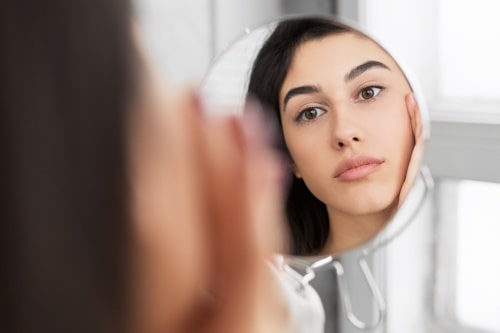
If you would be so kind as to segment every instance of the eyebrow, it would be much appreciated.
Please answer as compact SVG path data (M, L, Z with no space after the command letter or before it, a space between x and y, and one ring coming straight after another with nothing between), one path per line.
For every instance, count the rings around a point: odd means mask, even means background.
M354 79L362 74L368 70L374 68L379 68L386 69L390 71L390 68L386 65L378 61L372 60L371 60L357 66L352 69L345 75L344 80L346 82L350 81Z
M286 106L288 102L292 97L303 94L309 94L316 93L320 92L320 88L316 86L310 85L303 85L305 86L301 86L290 89L287 93L284 99L284 106Z
M369 60L357 66L352 69L345 75L344 79L345 83L354 79L370 69L375 68L379 68L386 69L390 71L389 67L381 62L374 60ZM286 106L288 102L292 97L303 94L309 94L321 92L321 90L319 87L312 85L305 85L290 89L287 93L284 98L284 106Z

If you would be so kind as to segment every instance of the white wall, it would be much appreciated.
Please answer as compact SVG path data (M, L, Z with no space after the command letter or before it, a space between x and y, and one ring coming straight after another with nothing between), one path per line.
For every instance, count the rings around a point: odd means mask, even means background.
M148 48L155 62L169 81L186 83L197 82L206 70L211 58L211 33L210 0L191 0L187 1L177 0L135 0L136 15Z
M137 19L145 37L146 44L154 60L168 80L178 83L185 83L198 84L208 69L214 56L220 52L239 36L243 33L247 26L252 26L259 22L264 22L278 16L281 11L281 0L262 0L244 1L222 0L135 0L134 5Z

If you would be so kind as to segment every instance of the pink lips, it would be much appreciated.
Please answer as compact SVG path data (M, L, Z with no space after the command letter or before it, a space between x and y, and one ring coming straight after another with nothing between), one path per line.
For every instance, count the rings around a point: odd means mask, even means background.
M358 155L358 156L344 160L341 162L335 171L334 178L345 181L349 181L356 180L363 178L375 171L384 161L379 159L367 156Z

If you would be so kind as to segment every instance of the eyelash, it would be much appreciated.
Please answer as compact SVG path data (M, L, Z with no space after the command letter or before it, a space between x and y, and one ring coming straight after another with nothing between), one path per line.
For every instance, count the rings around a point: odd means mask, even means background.
M310 106L312 107L307 107L301 110L296 117L295 121L299 123L305 123L313 121L318 118L327 111L322 108L317 106ZM372 86L367 86L360 89L356 95L356 101L364 102L368 102L372 100L378 96L385 88L385 87L374 85L370 85ZM305 116L306 112L313 110L318 110L322 113L321 114L316 116L314 119L304 119L304 114ZM362 93L368 90L375 90L373 89L377 90L372 97L364 99L360 97Z
M312 107L307 107L301 110L297 115L295 121L300 123L303 122L309 122L313 121L319 117L326 112L323 108L316 106L310 106ZM322 113L314 118L315 119L304 119L304 115L307 114L305 113L312 110L318 110Z
M378 96L385 88L381 86L373 85L369 86L367 86L360 89L356 95L355 101L366 102L372 100ZM378 89L378 92L374 93L374 94L372 97L368 98L365 99L361 98L361 94L366 91L369 90L375 90L373 89Z

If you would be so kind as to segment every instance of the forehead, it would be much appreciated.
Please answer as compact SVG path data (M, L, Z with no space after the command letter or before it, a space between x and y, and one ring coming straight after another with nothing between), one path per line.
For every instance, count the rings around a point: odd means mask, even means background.
M391 56L376 43L369 38L356 33L348 32L343 32L304 42L296 49L290 66L282 88L287 86L293 84L293 81L302 81L312 79L317 75L323 75L326 73L333 78L336 77L343 80L344 76L353 68L367 61L372 60L380 61L389 67L393 73L399 73L403 78L404 76Z

